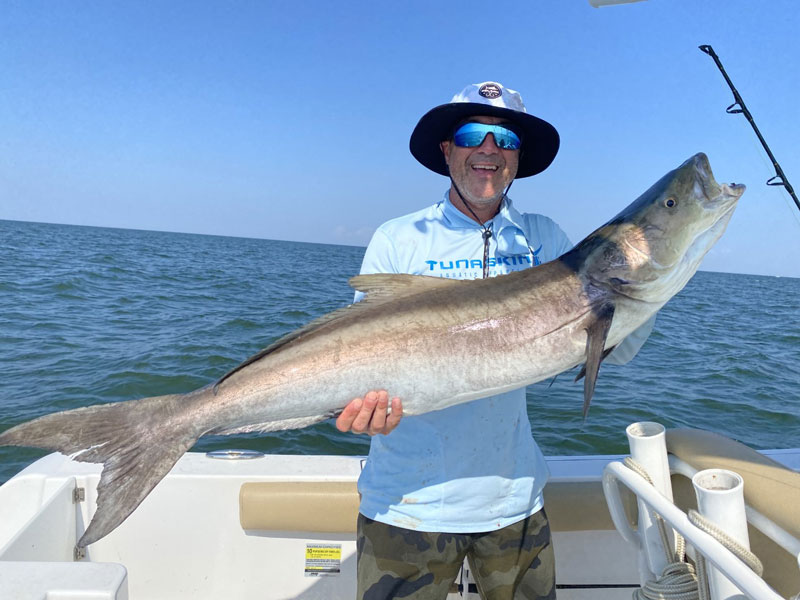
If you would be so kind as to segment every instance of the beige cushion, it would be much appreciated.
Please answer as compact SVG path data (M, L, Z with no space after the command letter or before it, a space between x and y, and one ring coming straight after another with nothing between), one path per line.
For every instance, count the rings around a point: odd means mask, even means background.
M243 484L240 490L240 524L244 529L255 530L355 533L359 499L355 482L278 482L253 482ZM545 505L553 531L607 530L615 529L604 499L601 482L586 482L550 483L545 487ZM635 503L632 494L624 494L629 515L635 515Z
M356 482L279 482L258 482L246 483L241 486L239 498L240 510L240 523L243 529L250 530L295 531L334 533L355 533L359 501Z

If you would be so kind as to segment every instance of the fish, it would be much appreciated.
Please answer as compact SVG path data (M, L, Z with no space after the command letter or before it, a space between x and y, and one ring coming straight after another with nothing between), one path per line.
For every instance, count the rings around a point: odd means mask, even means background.
M700 152L658 180L635 201L561 257L539 266L488 279L459 280L402 274L370 274L351 277L351 286L367 294L364 300L336 310L284 336L210 384L191 392L89 406L46 415L0 433L0 445L28 446L61 452L80 462L102 463L95 513L77 545L83 548L103 538L122 523L202 435L266 432L305 427L339 415L346 404L370 390L383 389L402 399L405 418L517 389L582 365L585 417L593 394L601 362L614 347L649 319L691 279L703 257L724 232L745 186L715 182L707 156Z

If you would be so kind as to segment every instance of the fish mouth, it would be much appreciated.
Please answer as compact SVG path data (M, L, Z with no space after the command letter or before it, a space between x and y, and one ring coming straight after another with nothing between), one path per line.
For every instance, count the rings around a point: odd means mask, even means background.
M715 221L719 221L730 215L736 207L740 199L746 188L745 184L727 183L718 184L714 183L713 190L715 195L707 195L704 204L707 210L717 214Z
M705 153L699 152L685 162L683 166L691 166L695 173L695 191L697 196L704 199L704 204L719 211L721 204L723 214L728 212L728 208L736 203L746 189L746 185L734 183L718 183L714 177L708 157Z
M721 187L723 195L735 197L736 199L740 198L746 189L746 187L744 184L730 183L722 183Z
M735 183L718 183L715 179L707 156L701 151L686 162L692 162L695 170L695 191L710 220L707 227L696 236L682 260L687 263L699 262L706 253L716 242L720 238L732 216L740 198L746 189L746 185Z
M701 153L694 157L696 170L696 174L703 189L702 204L710 219L708 226L696 236L683 256L682 264L698 264L703 257L723 234L737 206L738 201L746 189L745 184L729 183L717 184L711 172L707 157ZM699 184L696 179L695 185Z

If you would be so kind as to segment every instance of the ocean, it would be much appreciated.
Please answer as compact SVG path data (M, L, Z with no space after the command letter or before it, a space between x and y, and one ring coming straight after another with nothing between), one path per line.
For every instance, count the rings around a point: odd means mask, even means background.
M364 248L356 247L173 233L4 221L0 224L0 431L43 414L94 404L189 391L212 381L283 334L353 300L346 279L359 271ZM528 388L528 409L534 436L547 455L617 454L626 452L625 427L633 421L657 421L668 427L695 427L715 430L759 449L800 447L800 279L701 272L660 311L653 334L638 355L626 366L603 365L588 418L582 419L582 383L573 383L575 371ZM203 437L193 449L199 451L222 448L251 448L274 454L366 454L369 437L338 432L330 421L309 428L278 433ZM45 453L38 449L0 448L0 483Z

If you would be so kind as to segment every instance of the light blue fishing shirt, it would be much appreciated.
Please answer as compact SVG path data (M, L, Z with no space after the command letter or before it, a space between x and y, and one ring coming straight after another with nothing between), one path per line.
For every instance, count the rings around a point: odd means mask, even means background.
M405 416L393 433L372 437L368 459L357 484L361 497L360 512L370 519L404 528L435 532L467 533L497 530L525 518L543 508L542 490L550 474L544 458L532 435L527 412L525 387L514 391L415 416ZM445 194L444 199L433 206L383 224L376 231L366 251L360 273L405 273L462 279L482 278L484 246L480 225L459 211ZM540 215L519 213L507 198L496 216L484 225L492 228L489 250L489 276L494 276L528 268L556 258L573 247L565 233L550 219ZM649 335L652 321L624 341L606 360L623 363L635 354ZM356 301L364 297L358 292Z

